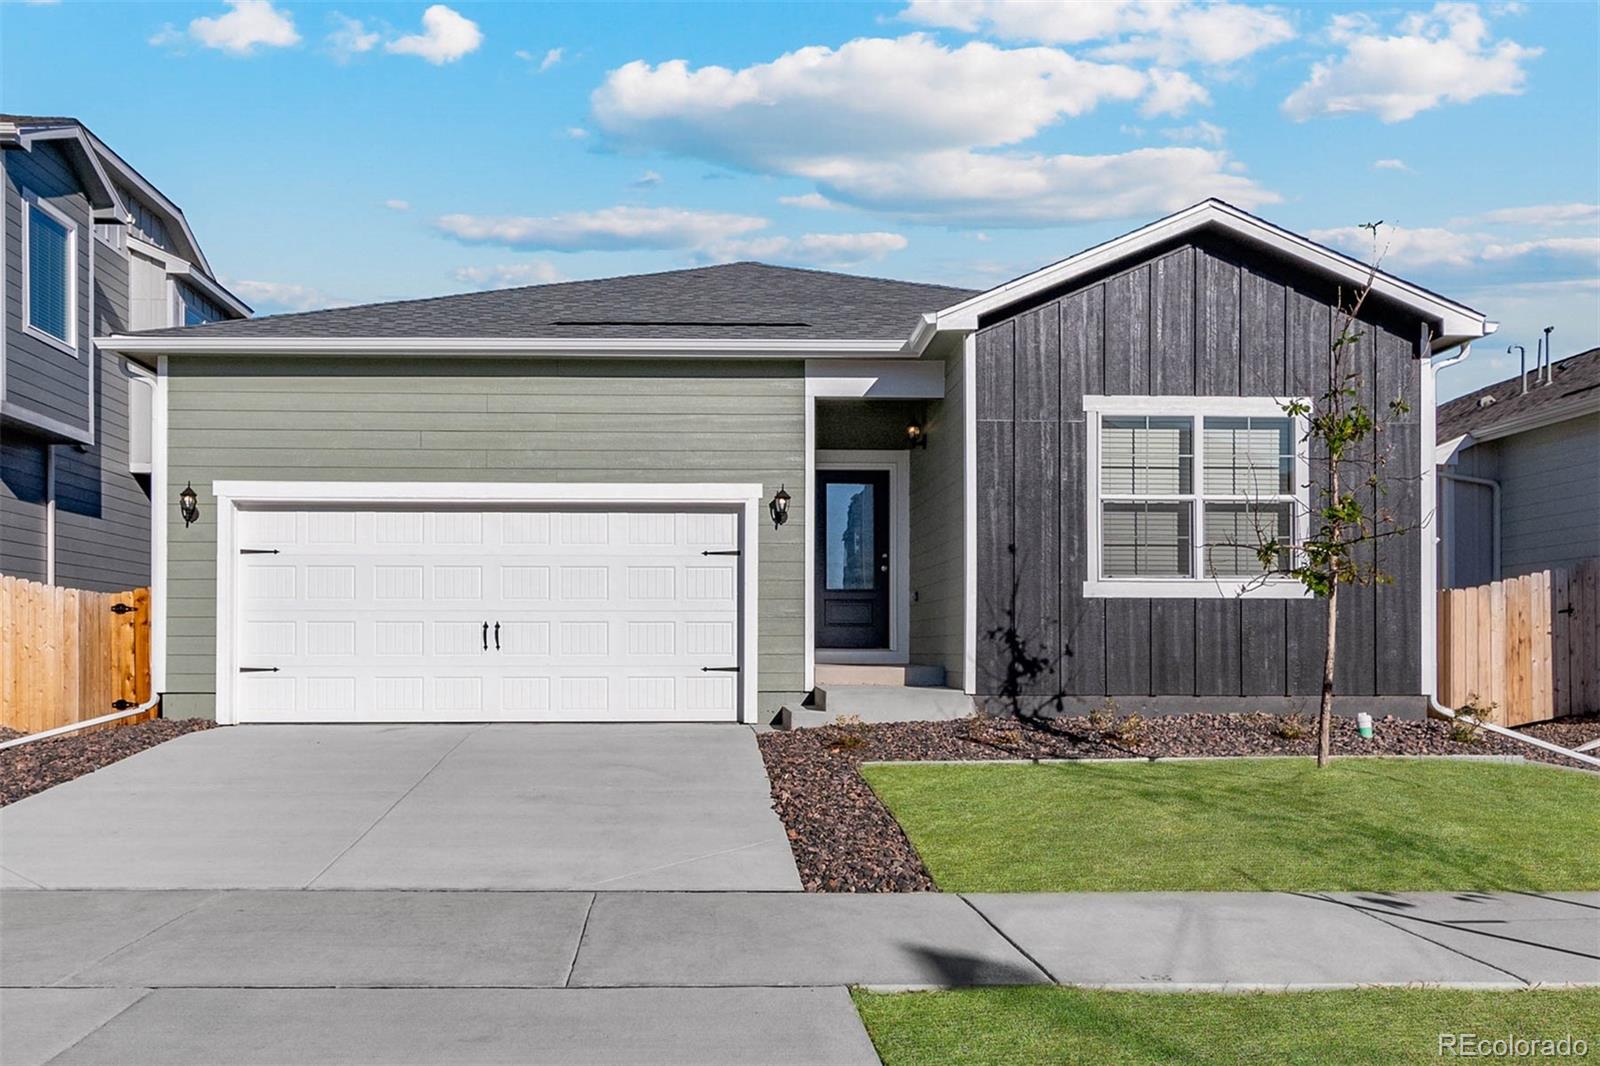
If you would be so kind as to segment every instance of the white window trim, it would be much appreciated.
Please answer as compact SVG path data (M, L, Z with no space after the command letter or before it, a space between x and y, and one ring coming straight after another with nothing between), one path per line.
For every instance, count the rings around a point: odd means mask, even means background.
M565 504L624 508L653 505L708 506L732 511L740 516L740 701L737 721L751 725L758 719L758 622L759 534L766 493L761 483L512 483L223 481L212 482L216 511L216 718L221 725L237 723L237 652L240 636L236 529L239 509L259 505L376 507L391 506L437 506L441 508L507 505L558 507ZM165 640L165 583L157 613L162 632L154 635ZM165 394L158 397L158 430L165 432ZM166 665L164 653L158 660L163 683Z
M22 191L23 203L21 230L22 315L25 333L78 359L78 317L79 313L78 270L78 257L80 253L79 225L63 213L42 200L30 190ZM31 294L32 274L30 256L31 232L29 211L40 211L67 230L67 329L68 337L64 340L35 325L31 318Z
M1237 417L1284 418L1284 405L1295 401L1310 406L1309 398L1174 396L1085 396L1083 402L1087 424L1085 519L1087 526L1087 575L1082 593L1089 598L1303 599L1311 594L1299 580L1284 576L1160 578L1103 578L1102 573L1102 518L1100 492L1101 419L1108 416L1192 417ZM1309 533L1309 464L1305 444L1308 423L1305 416L1294 417L1297 536L1303 541ZM1195 574L1203 574L1204 528L1203 507L1195 506L1192 530ZM1204 457L1203 426L1196 424L1194 438L1195 499L1200 499Z

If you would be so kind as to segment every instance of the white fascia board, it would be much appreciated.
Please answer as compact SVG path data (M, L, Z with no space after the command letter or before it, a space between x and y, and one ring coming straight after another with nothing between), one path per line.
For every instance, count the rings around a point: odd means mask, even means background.
M805 365L807 397L831 399L942 399L945 394L945 364L940 360L905 360L879 361L833 359L808 359Z
M1152 247L1207 226L1214 226L1293 258L1354 285L1365 285L1371 267L1220 201L1208 200L944 309L934 316L939 329L974 330L981 316L1100 269ZM1373 291L1441 322L1440 337L1433 342L1436 350L1487 335L1496 329L1481 313L1380 271L1373 280Z
M1595 390L1567 404L1555 403L1526 414L1474 430L1469 434L1474 443L1487 442L1545 427L1600 411L1600 390Z
M1477 441L1471 433L1458 436L1450 440L1437 444L1434 451L1435 465L1454 465L1460 452L1472 447Z
M916 354L906 350L904 341L876 339L726 339L564 338L427 338L409 337L343 338L207 336L205 327L194 327L192 335L114 335L95 339L101 347L124 354L145 353L221 356L233 355L392 356L466 355L491 357L545 356L713 358L802 359L814 356L915 359Z

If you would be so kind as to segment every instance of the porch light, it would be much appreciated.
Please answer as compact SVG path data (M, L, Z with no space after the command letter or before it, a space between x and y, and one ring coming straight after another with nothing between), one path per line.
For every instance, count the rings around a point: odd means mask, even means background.
M184 521L186 528L198 519L199 515L198 497L190 481L179 495L180 514Z
M778 490L769 504L769 510L776 529L786 523L788 516L788 510L791 497L786 491L784 485Z
M921 447L926 449L927 443L926 431L920 422L914 420L906 426L906 435L908 442L908 447L913 448Z

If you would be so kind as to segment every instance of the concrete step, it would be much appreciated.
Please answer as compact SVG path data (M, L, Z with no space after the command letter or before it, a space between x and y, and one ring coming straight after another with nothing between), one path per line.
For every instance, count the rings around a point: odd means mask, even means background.
M827 664L818 663L815 667L815 680L817 684L934 687L944 686L946 679L944 667L935 665L895 665Z
M966 717L974 712L971 697L957 690L943 687L897 687L882 685L855 685L817 684L813 697L813 709L824 713L829 723L841 716L855 716L866 722L929 721Z
M813 728L835 724L835 719L824 712L808 708L783 705L773 727L784 730L792 730L802 728Z

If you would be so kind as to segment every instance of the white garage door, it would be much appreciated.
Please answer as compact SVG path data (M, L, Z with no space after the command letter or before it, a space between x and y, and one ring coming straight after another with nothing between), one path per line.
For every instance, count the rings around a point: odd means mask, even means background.
M408 721L734 721L739 715L740 515L727 510L240 510L238 520L236 720L263 722Z

